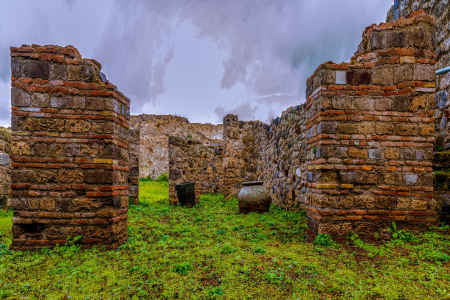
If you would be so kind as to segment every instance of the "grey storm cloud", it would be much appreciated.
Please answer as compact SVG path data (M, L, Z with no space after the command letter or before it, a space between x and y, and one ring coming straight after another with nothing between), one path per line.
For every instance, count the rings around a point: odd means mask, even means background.
M152 107L162 105L163 113L172 113L171 109L184 108L182 113L194 121L219 121L224 114L231 112L237 113L242 119L254 118L267 120L288 107L304 102L305 80L321 62L330 60L339 61L348 59L355 50L365 27L383 20L392 1L386 0L203 0L107 0L85 1L80 0L48 1L15 0L1 2L0 7L0 100L0 121L9 120L9 46L34 43L45 44L75 45L84 56L99 59L107 76L132 100L133 113L152 113ZM219 72L209 72L207 68L194 68L184 77L168 76L181 69L180 57L187 59L183 52L192 53L190 59L200 64L210 56L219 57ZM209 77L217 84L197 85L173 95L170 89L175 89L185 81ZM198 55L196 46L201 40L215 45L203 56ZM186 31L187 25L195 28L195 37L184 39L178 35ZM202 100L202 91L191 92L203 88L209 92ZM189 101L192 105L184 106L179 104Z

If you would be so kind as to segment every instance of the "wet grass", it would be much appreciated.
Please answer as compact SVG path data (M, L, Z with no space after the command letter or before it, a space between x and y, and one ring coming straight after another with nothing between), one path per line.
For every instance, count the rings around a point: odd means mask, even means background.
M449 254L450 238L448 227L436 228L424 233L413 233L392 229L393 239L381 245L374 246L363 242L353 234L346 245L335 244L328 236L319 236L313 244L305 241L306 218L303 212L288 212L273 206L268 214L237 215L237 199L226 200L222 195L204 195L197 206L193 209L170 206L167 199L167 182L143 181L141 185L141 205L129 208L129 242L113 252L100 249L81 250L76 244L38 252L12 251L8 249L11 239L11 212L0 211L0 298L9 299L338 299L445 299L450 296Z

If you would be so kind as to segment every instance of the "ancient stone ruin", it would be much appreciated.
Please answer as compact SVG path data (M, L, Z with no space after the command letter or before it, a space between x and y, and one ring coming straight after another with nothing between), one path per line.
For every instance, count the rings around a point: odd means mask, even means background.
M216 141L207 147L192 139L170 139L169 147L171 201L177 203L173 185L183 181L195 181L201 192L220 192L236 195L242 181L262 179L271 193L275 204L289 208L300 207L307 211L311 234L326 233L336 236L346 236L351 230L368 236L394 222L409 228L437 223L439 209L448 197L448 180L446 176L439 192L434 193L433 168L448 168L448 156L436 158L434 151L436 144L435 116L442 119L439 123L440 141L448 140L447 118L448 114L448 72L438 83L440 91L444 90L445 102L439 92L436 98L436 62L448 56L448 45L445 52L436 53L436 19L418 11L407 19L403 18L389 23L369 26L364 32L362 42L350 62L338 64L328 62L321 65L308 80L306 104L290 108L268 125L258 122L242 122L232 115L224 117L223 143ZM441 147L449 149L445 143Z
M11 48L12 82L11 98L12 110L12 143L11 147L12 169L12 193L8 205L14 209L12 248L25 249L46 247L66 242L69 237L82 236L81 243L86 246L93 244L102 244L113 248L127 239L127 223L129 156L128 148L130 111L129 100L118 91L115 86L105 80L100 64L94 60L82 58L74 47L40 46L34 45Z
M172 204L178 203L174 185L193 180L197 199L203 193L219 193L236 196L244 181L262 180L269 191L274 204L289 209L302 208L307 212L309 231L312 235L326 233L336 236L346 236L351 230L363 235L371 235L395 221L400 227L415 228L434 224L448 217L449 198L450 140L448 132L450 72L435 72L449 65L448 0L401 0L399 7L389 11L388 23L368 26L356 52L348 63L327 62L319 66L308 80L305 104L289 108L269 124L258 121L241 122L235 115L226 115L222 125L189 123L186 118L175 116L142 115L130 117L130 101L108 82L97 60L83 59L74 47L42 46L33 45L11 48L12 80L11 84L12 130L0 129L0 204L8 198L7 205L14 210L12 247L16 249L34 249L65 243L70 237L82 236L81 242L85 247L98 244L115 247L127 239L128 203L139 203L139 178L154 177L169 172L169 197Z
M307 150L312 151L307 158L308 179L306 203L310 230L317 233L346 234L351 230L361 233L373 233L380 225L385 226L394 221L400 224L432 224L437 222L436 205L433 201L432 160L434 138L433 107L435 85L434 66L436 57L433 50L434 19L425 15L418 15L411 18L367 28L358 50L350 63L339 64L327 63L319 67L308 81L307 99Z

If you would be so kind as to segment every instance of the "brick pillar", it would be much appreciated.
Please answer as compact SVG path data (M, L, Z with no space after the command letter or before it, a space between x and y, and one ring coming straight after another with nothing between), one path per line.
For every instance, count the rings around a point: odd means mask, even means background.
M129 132L129 153L130 157L129 164L130 162L129 181L129 195L131 203L138 204L139 202L139 166L140 144L140 127L138 123L137 128L131 128Z
M395 221L401 226L412 227L437 223L436 203L433 198L432 161L435 134L433 114L434 108L435 81L434 66L436 57L432 38L435 27L435 19L419 12L408 19L401 19L396 22L370 26L366 30L358 50L350 63L335 64L330 62L320 66L308 81L307 120L307 211L310 231L315 234L328 233L336 236L348 234L350 230L369 235Z
M83 59L75 47L41 46L34 45L11 49L12 82L11 86L12 122L12 194L9 204L14 210L12 248L17 249L36 249L64 243L69 237L82 236L80 243L86 247L92 245L105 245L109 248L115 247L127 240L128 184L128 138L129 100L124 96L100 73L101 65L93 59Z

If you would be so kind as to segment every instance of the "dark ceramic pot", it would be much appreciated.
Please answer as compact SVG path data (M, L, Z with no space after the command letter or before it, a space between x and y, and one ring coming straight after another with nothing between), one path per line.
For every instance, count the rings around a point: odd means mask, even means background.
M270 206L271 202L271 198L269 193L265 187L263 186L263 182L259 181L254 181L252 182L244 182L238 196L239 202L239 209L240 213L259 212L265 212L269 211Z
M182 206L193 207L195 204L195 183L193 182L183 182L185 183L177 184L175 187L177 194L179 202Z

